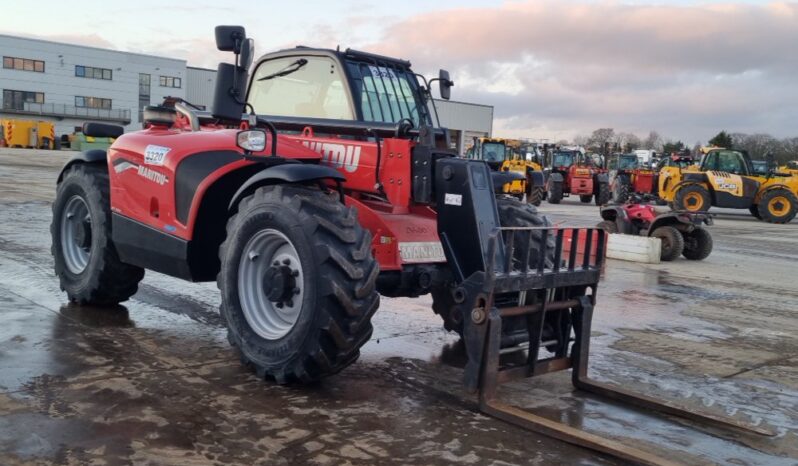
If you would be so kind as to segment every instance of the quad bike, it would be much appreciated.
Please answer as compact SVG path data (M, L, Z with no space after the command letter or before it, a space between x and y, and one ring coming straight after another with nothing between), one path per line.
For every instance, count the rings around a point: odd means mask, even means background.
M379 305L379 296L416 296L429 293L445 327L462 334L467 358L463 383L478 393L482 411L544 434L631 461L649 464L668 463L652 454L504 405L495 396L501 382L572 368L575 387L659 411L746 431L767 434L766 430L735 420L687 410L587 378L591 320L604 255L605 233L602 229L553 227L532 207L502 193L501 173L492 172L484 161L459 158L448 150L448 131L433 126L431 82L438 81L441 98L448 99L452 83L446 71L428 82L414 73L408 61L358 51L296 48L260 57L251 73L252 45L241 26L216 27L217 48L235 53L235 64L219 64L212 112L200 111L179 98L144 110L146 129L127 134L113 125L86 124L86 134L118 138L108 150L78 153L60 172L51 228L56 275L71 302L111 305L133 297L146 268L191 281L216 281L223 297L220 309L230 342L258 377L282 383L314 381L336 374L354 362L372 333L371 317ZM522 361L499 361L505 352L526 353Z
M559 204L563 198L573 194L579 196L581 202L589 203L594 199L597 206L605 205L610 199L609 181L606 171L599 167L581 151L560 149L554 152L551 161L550 173L547 184L547 198L549 203Z
M601 208L601 216L603 220L596 226L610 233L617 233L655 237L661 239L661 261L671 261L676 259L681 255L690 260L702 260L709 256L713 247L712 235L702 225L712 225L712 218L708 214L700 212L670 212L658 214L653 206L641 203L642 197L634 194L629 203L618 205L609 205Z

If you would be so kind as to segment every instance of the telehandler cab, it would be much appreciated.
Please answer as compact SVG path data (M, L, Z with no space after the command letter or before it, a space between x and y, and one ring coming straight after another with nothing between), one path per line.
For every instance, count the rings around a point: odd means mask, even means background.
M354 362L372 333L371 317L379 305L379 296L414 296L432 292L434 307L448 329L461 333L468 358L463 377L468 389L478 390L481 410L510 422L605 453L644 464L668 464L652 454L504 405L495 396L501 382L569 369L578 388L672 414L745 430L767 432L739 421L688 411L587 378L591 320L604 253L605 233L601 229L553 227L533 207L494 191L502 186L484 161L460 158L448 151L447 131L433 126L430 82L437 81L443 98L448 98L452 83L445 70L428 82L413 73L407 61L351 50L340 51L300 47L268 54L259 59L250 73L253 47L242 26L216 27L217 48L235 53L235 64L220 63L212 112L200 111L178 98L144 110L146 129L122 135L121 127L87 124L87 134L118 137L108 151L87 151L68 162L59 176L51 230L56 273L71 302L111 305L131 298L146 268L193 281L216 281L222 296L221 312L230 341L257 376L282 383L314 381L338 372ZM500 361L499 354L510 351L527 353L525 360L514 365Z

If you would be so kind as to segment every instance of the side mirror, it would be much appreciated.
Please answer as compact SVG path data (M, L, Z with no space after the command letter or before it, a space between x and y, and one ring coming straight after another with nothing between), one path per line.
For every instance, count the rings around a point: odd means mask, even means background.
M249 70L252 64L254 56L254 39L245 39L242 44L240 50L239 61L238 66L246 70Z
M448 71L441 69L439 72L439 78L438 76L439 84L439 91L442 99L449 100L451 95L451 88L454 86L454 82L450 80L450 75Z
M221 51L231 51L237 54L241 53L241 47L246 37L245 28L241 26L217 26L215 29L215 36L217 49Z

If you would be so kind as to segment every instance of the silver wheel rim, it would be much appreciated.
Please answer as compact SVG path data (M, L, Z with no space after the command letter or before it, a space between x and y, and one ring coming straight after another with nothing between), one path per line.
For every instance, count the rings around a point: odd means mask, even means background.
M81 274L87 266L91 256L91 214L85 201L80 195L74 195L67 202L64 208L60 227L62 253L66 267L72 274Z
M238 278L238 291L240 303L245 319L253 331L263 339L276 340L288 334L295 325L300 315L304 293L304 276L298 253L289 239L282 233L273 229L264 229L252 236L244 247L239 263ZM279 297L275 297L278 291L282 293Z

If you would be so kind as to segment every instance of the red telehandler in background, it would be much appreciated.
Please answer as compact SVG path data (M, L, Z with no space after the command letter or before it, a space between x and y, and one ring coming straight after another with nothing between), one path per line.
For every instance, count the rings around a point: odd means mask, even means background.
M606 204L610 199L609 183L606 171L597 165L580 150L557 149L552 153L550 171L547 183L548 189L547 198L549 203L559 204L563 198L573 194L579 196L581 202L588 203L595 200L596 206Z

